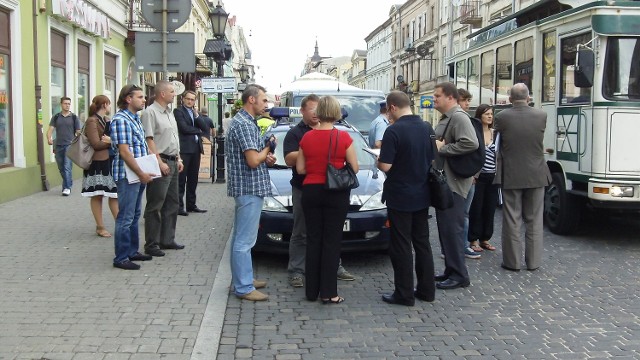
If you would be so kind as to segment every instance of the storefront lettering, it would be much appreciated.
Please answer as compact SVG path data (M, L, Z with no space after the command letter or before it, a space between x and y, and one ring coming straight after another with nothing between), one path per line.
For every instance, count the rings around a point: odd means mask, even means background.
M5 61L4 56L0 56L0 68L4 69L5 67Z
M87 3L83 0L53 0L53 13L63 17L67 20L76 24L88 31L104 38L110 38L110 20L107 15Z
M0 91L0 104L7 104L7 96L6 91Z

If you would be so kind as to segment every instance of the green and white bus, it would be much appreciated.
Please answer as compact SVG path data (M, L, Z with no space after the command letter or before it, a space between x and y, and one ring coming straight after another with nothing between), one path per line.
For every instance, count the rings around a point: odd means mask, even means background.
M509 89L515 83L524 82L531 91L532 105L545 111L548 115L544 140L546 160L554 180L545 194L545 222L551 231L557 234L569 234L577 229L582 212L586 206L631 211L640 210L640 1L626 1L542 0L527 8L470 35L468 48L447 60L451 80L460 88L465 88L473 94L472 107L485 103L494 105L497 111L509 105Z

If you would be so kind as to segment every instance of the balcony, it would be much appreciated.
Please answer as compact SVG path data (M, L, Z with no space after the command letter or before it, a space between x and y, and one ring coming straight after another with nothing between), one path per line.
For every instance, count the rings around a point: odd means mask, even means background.
M467 0L460 5L460 24L466 24L470 25L474 28L478 28L482 26L482 18L480 10L481 1Z

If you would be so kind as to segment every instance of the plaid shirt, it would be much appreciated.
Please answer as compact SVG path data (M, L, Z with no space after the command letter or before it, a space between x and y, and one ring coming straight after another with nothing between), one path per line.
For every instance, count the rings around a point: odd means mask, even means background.
M268 196L272 196L269 173L265 162L261 163L257 168L253 169L247 165L244 153L247 150L252 150L261 151L265 146L255 119L246 110L241 109L233 118L226 137L225 146L225 152L227 156L228 182L228 196L235 197L245 195Z
M115 153L115 157L112 166L112 172L114 180L118 181L126 178L125 166L124 161L120 156L118 149L118 144L128 144L130 152L133 154L134 158L145 156L149 153L145 139L145 133L139 117L128 110L128 108L117 112L113 117L111 121L111 143Z

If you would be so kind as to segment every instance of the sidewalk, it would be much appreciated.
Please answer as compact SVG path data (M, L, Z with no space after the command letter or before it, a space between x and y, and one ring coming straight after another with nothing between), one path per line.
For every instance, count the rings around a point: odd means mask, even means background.
M95 235L95 225L89 207L89 200L80 196L80 179L77 179L71 197L62 197L58 188L0 205L0 300L0 359L190 359L199 334L213 285L233 222L233 202L226 195L226 185L200 183L198 187L198 205L210 212L192 215L178 218L176 241L187 246L183 251L167 251L167 256L140 263L143 269L137 271L123 271L112 267L114 248L112 238L101 238ZM211 359L215 358L218 339L212 339L210 328L206 339L216 343L199 343L199 355ZM104 201L104 213L107 229L113 233L114 223ZM222 321L224 312L207 315L208 321ZM225 307L227 298L226 294L211 301ZM141 220L141 247L144 242L143 227ZM210 345L214 354L205 354Z

